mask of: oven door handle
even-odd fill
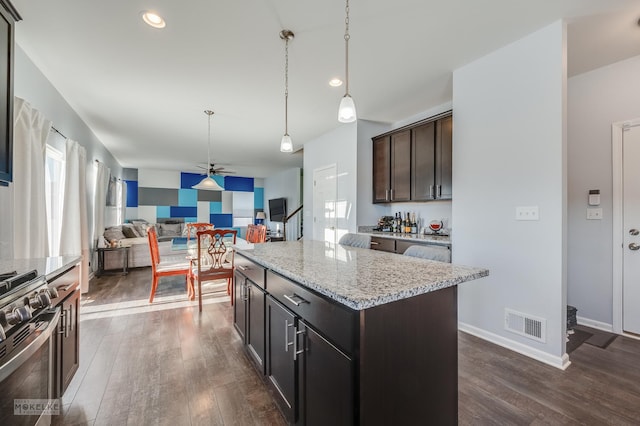
[[[14,372],[28,359],[38,350],[50,340],[57,328],[60,317],[60,308],[58,307],[45,330],[42,331],[33,341],[0,367],[0,383],[8,377]]]

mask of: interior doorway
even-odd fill
[[[336,220],[337,178],[337,166],[334,164],[330,166],[314,170],[313,179],[313,239],[332,243],[336,243],[337,235]]]
[[[629,333],[640,336],[640,166],[640,119],[613,124],[612,128],[613,156],[613,314],[613,331],[620,334]]]

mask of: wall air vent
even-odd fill
[[[544,343],[546,342],[546,319],[532,316],[509,309],[505,309],[505,329],[512,332],[529,338]]]

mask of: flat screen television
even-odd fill
[[[275,199],[268,200],[269,206],[269,220],[272,222],[283,222],[287,214],[286,202],[286,198],[279,198]]]

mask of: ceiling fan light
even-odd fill
[[[339,106],[338,117],[339,122],[346,123],[354,122],[356,119],[356,109],[355,104],[353,100],[349,94],[346,94],[342,99]]]
[[[293,146],[291,137],[287,134],[284,134],[281,140],[280,149],[281,152],[285,152],[289,153],[293,152]]]
[[[192,186],[192,189],[205,190],[219,191],[223,191],[225,189],[219,185],[211,176],[207,176],[201,180],[197,185]]]

